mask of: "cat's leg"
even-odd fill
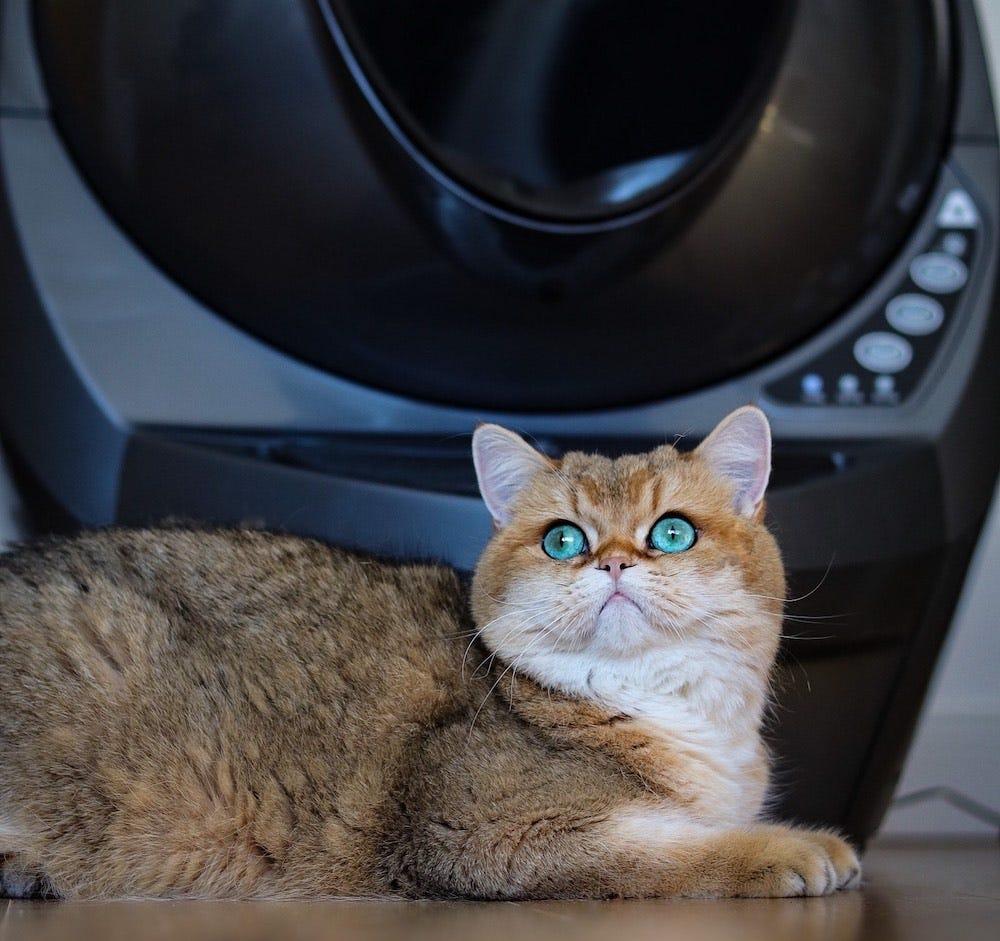
[[[860,863],[852,847],[833,833],[770,825],[711,833],[677,834],[657,846],[654,839],[627,838],[620,846],[612,835],[607,849],[612,861],[611,879],[591,864],[559,874],[552,888],[571,892],[577,879],[581,877],[594,888],[606,888],[614,895],[641,895],[694,897],[768,897],[819,896],[855,886],[860,880]]]
[[[620,893],[611,885],[612,893],[693,897],[778,897],[827,895],[841,889],[853,888],[860,883],[861,867],[856,853],[843,839],[833,833],[775,825],[761,825],[717,832],[666,833],[659,846],[655,827],[650,827],[645,836],[637,834],[630,824],[607,842],[617,877],[619,860],[626,864]],[[553,888],[571,887],[580,876],[598,888],[607,877],[587,865],[578,871],[563,873]]]
[[[848,843],[832,833],[774,825],[756,825],[741,829],[715,831],[641,813],[626,812],[583,823],[543,815],[525,830],[523,819],[511,827],[500,826],[469,832],[457,828],[436,835],[436,848],[424,856],[426,887],[433,894],[514,899],[546,898],[751,897],[817,896],[856,886],[860,881],[860,862]]]

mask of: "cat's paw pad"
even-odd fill
[[[856,853],[843,839],[829,832],[785,829],[776,829],[760,837],[746,859],[742,877],[737,880],[734,894],[751,897],[781,897],[829,895],[838,890],[856,886],[860,882],[861,868]]]

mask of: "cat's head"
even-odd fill
[[[695,640],[736,650],[754,648],[769,665],[777,646],[785,581],[777,545],[763,524],[764,496],[770,472],[770,427],[762,411],[749,406],[730,413],[694,451],[685,454],[666,444],[648,453],[611,459],[572,451],[556,461],[535,450],[519,436],[496,425],[481,425],[474,434],[473,453],[480,489],[497,528],[477,566],[473,587],[473,612],[487,647],[529,675],[547,672],[543,663],[567,652],[582,652],[605,661],[636,659],[650,651]]]

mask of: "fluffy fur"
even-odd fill
[[[441,566],[392,566],[298,538],[249,531],[111,530],[40,543],[0,557],[0,846],[3,888],[12,895],[205,897],[397,896],[508,899],[567,897],[756,896],[823,894],[858,883],[856,854],[836,835],[761,823],[768,764],[759,733],[780,629],[784,580],[777,546],[761,521],[770,446],[762,413],[749,409],[734,414],[692,455],[667,448],[614,460],[575,453],[553,462],[495,425],[477,431],[475,455],[482,491],[499,527],[480,560],[469,597],[455,573]],[[699,530],[694,548],[674,555],[657,552],[646,541],[650,526],[667,511],[686,515]],[[555,520],[573,521],[586,532],[590,550],[559,563],[541,551],[541,537]]]

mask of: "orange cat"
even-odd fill
[[[480,488],[498,529],[479,562],[468,600],[455,573],[439,566],[393,566],[292,537],[248,531],[114,530],[52,540],[0,557],[0,846],[3,889],[11,895],[222,897],[374,896],[483,898],[816,895],[857,884],[861,868],[852,849],[836,835],[760,822],[769,771],[759,732],[780,631],[784,579],[777,546],[761,521],[770,461],[769,428],[759,409],[735,411],[690,455],[668,447],[615,460],[575,453],[553,462],[499,426],[480,426],[472,444]]]

